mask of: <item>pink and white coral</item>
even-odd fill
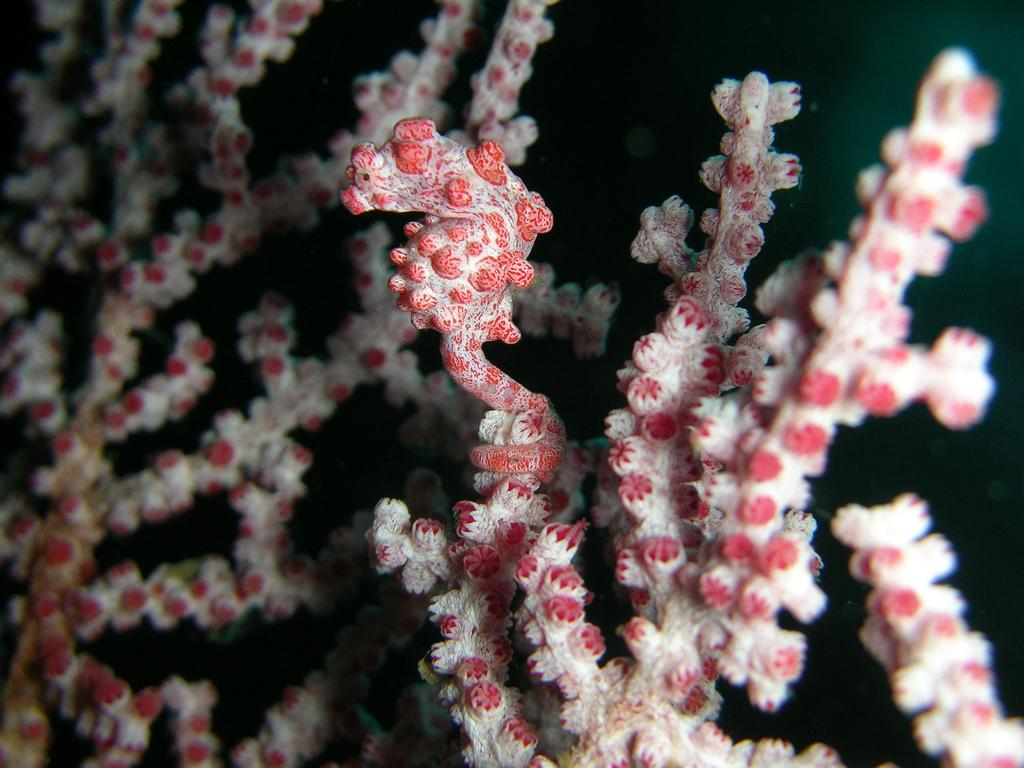
[[[929,351],[909,342],[905,287],[911,275],[941,272],[952,240],[968,239],[988,213],[982,193],[959,182],[970,152],[993,135],[998,91],[961,51],[942,54],[927,77],[913,124],[884,142],[885,167],[865,173],[857,190],[866,209],[845,243],[780,266],[744,310],[747,265],[764,248],[768,219],[801,178],[797,158],[773,151],[774,133],[801,109],[798,87],[755,74],[717,86],[711,98],[729,131],[699,176],[720,202],[698,218],[707,243],[691,249],[684,241],[697,218],[677,197],[643,213],[632,255],[667,275],[669,308],[643,330],[611,329],[636,344],[618,379],[625,403],[606,418],[606,442],[567,439],[600,431],[581,424],[602,377],[570,366],[557,342],[533,347],[541,372],[514,364],[516,351],[483,345],[549,334],[585,358],[601,354],[620,296],[615,284],[560,285],[530,251],[569,252],[578,272],[614,237],[604,196],[632,186],[614,167],[617,115],[611,90],[582,110],[568,106],[599,71],[585,57],[551,68],[553,25],[543,0],[509,0],[474,77],[455,85],[473,94],[461,125],[441,94],[457,77],[456,57],[488,35],[482,3],[446,0],[420,28],[423,51],[395,55],[386,71],[356,77],[351,128],[326,128],[323,154],[279,155],[305,142],[301,117],[275,135],[247,118],[288,59],[299,60],[332,11],[320,0],[258,0],[244,9],[156,0],[111,3],[98,15],[69,0],[36,0],[39,24],[55,35],[41,52],[43,70],[14,80],[26,126],[0,229],[0,411],[26,433],[0,506],[0,557],[19,592],[7,606],[11,653],[0,737],[0,762],[28,766],[61,761],[72,728],[89,765],[118,768],[167,755],[182,765],[409,765],[839,765],[830,747],[733,739],[718,724],[724,677],[770,711],[788,699],[812,647],[782,614],[807,622],[824,610],[822,561],[811,547],[810,478],[820,475],[838,428],[924,401],[944,424],[961,429],[980,419],[992,394],[986,340],[962,328],[946,331]],[[891,676],[898,705],[914,715],[921,749],[951,765],[1020,765],[1022,725],[1002,715],[987,643],[966,628],[960,594],[935,582],[953,567],[949,545],[930,535],[923,504],[907,495],[880,509],[846,508],[833,529],[854,546],[853,574],[872,583],[864,639]],[[416,450],[476,466],[475,495],[450,507],[435,474],[405,469],[383,440],[395,434]],[[337,279],[336,225],[362,221],[337,210],[337,188],[350,211],[418,212],[399,248],[379,219],[343,244],[351,289]],[[401,23],[354,3],[352,35],[331,26],[329,47],[348,54]],[[521,90],[535,68],[568,119],[518,115]],[[572,207],[550,179],[568,167],[585,206],[590,248],[574,241]],[[645,7],[618,16],[614,46],[587,40],[604,62],[644,53],[620,40]],[[274,291],[241,307],[242,274],[256,262]],[[225,714],[248,710],[261,688],[274,698],[241,734]],[[414,674],[416,641],[435,642],[418,667],[425,684],[401,688],[399,666]],[[173,647],[170,671],[136,649],[163,636]],[[60,270],[89,291],[54,300],[47,285]],[[189,655],[197,636],[225,652],[205,671]],[[736,42],[745,36],[736,14],[706,38]],[[439,372],[420,329],[442,332]],[[271,626],[295,632],[295,645],[280,653]],[[402,414],[392,418],[366,407],[375,395]],[[307,79],[284,98],[299,115]],[[195,32],[197,63],[177,58]],[[347,508],[388,493],[372,513]],[[592,522],[585,519],[592,474],[597,484]],[[333,84],[335,59],[311,79]],[[607,618],[616,597],[626,597],[626,615]],[[242,652],[254,639],[264,652],[257,664]],[[378,698],[397,708],[389,731]],[[306,628],[331,626],[331,642]],[[358,428],[337,413],[366,415]],[[650,27],[637,40],[656,50]],[[314,290],[291,299],[299,281]],[[149,536],[158,555],[136,545]]]

